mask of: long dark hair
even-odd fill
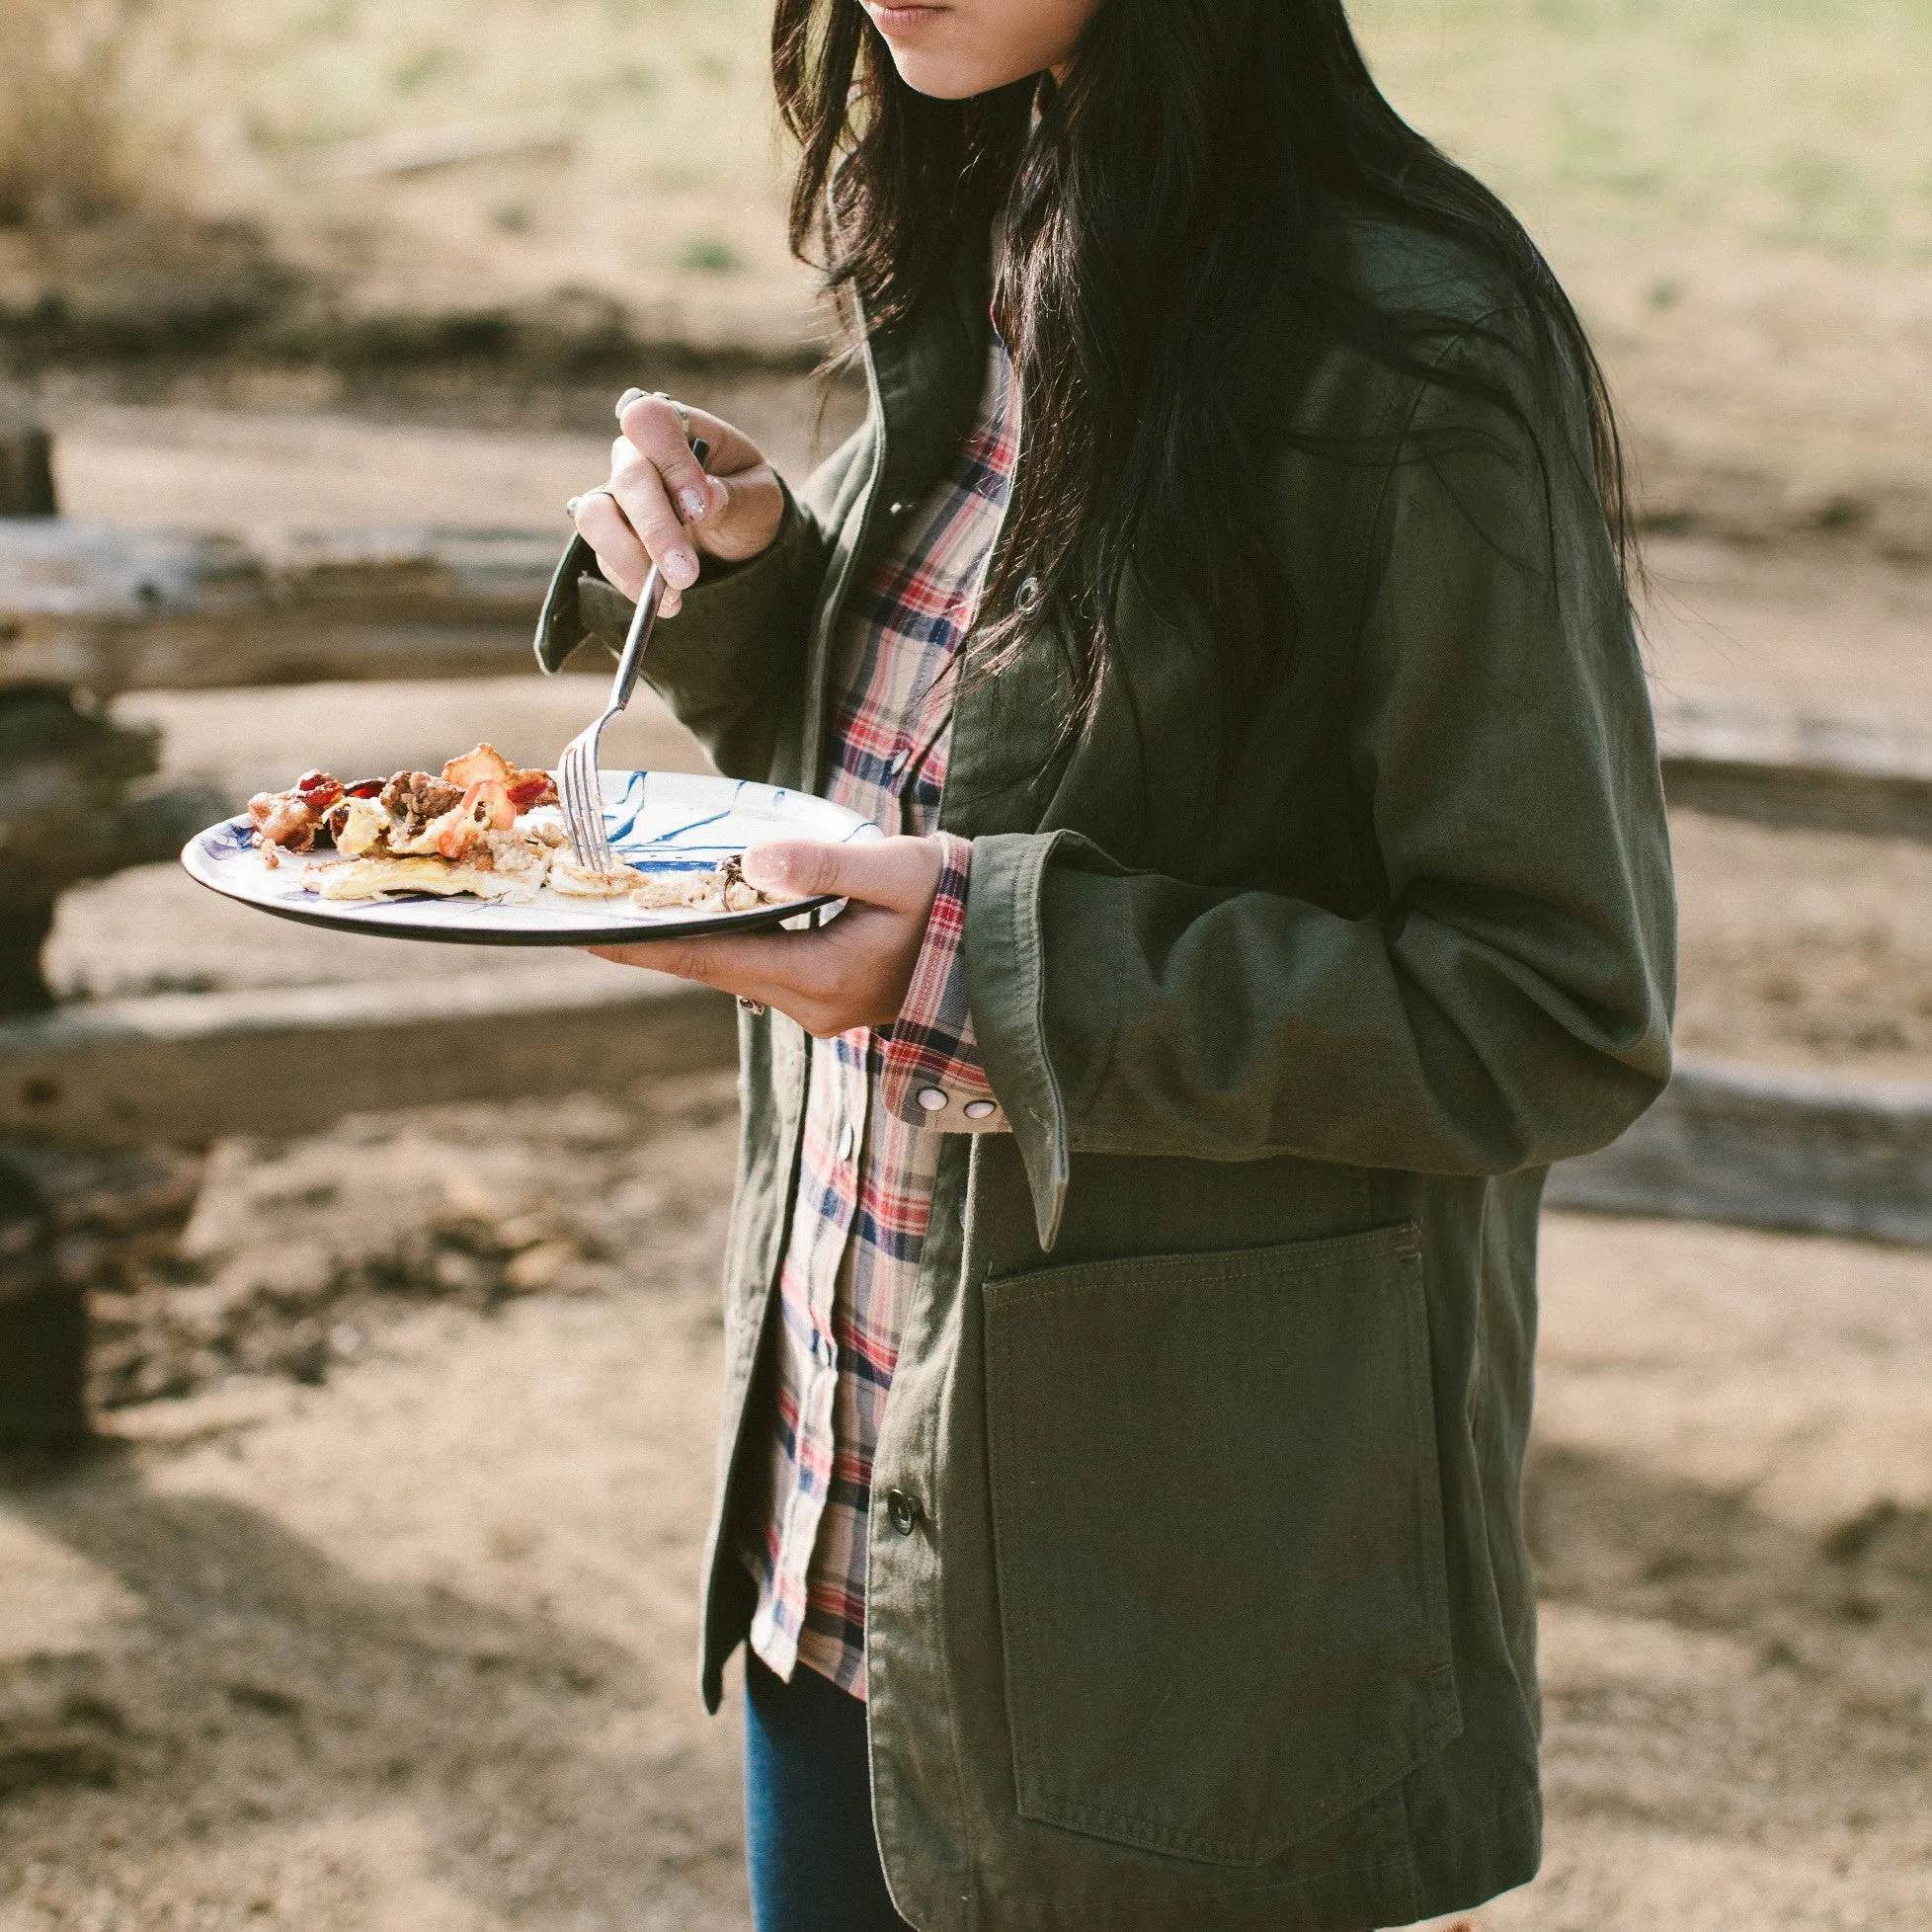
[[[1085,656],[1084,713],[1115,654],[1115,609],[1130,570],[1159,610],[1191,601],[1213,627],[1232,717],[1261,653],[1280,649],[1279,615],[1293,612],[1258,496],[1230,480],[1261,475],[1255,424],[1285,313],[1341,337],[1391,368],[1485,396],[1527,430],[1548,497],[1553,463],[1579,460],[1590,466],[1622,566],[1633,554],[1624,458],[1602,372],[1577,315],[1522,225],[1492,194],[1407,124],[1377,89],[1339,0],[1104,0],[1061,89],[1045,78],[954,103],[921,96],[905,84],[857,0],[777,0],[771,44],[779,111],[801,149],[790,201],[791,244],[858,297],[870,332],[904,318],[1004,207],[1007,224],[994,311],[1016,362],[1029,445],[1055,452],[1019,475],[985,608],[1009,610],[1013,585],[1036,578],[1045,604],[1066,616]],[[1582,398],[1589,449],[1553,446],[1509,391],[1442,362],[1439,349],[1471,328],[1468,317],[1389,308],[1318,276],[1310,243],[1321,215],[1339,201],[1446,237],[1499,279],[1528,327],[1497,338],[1530,345],[1542,379]],[[991,660],[1017,648],[1024,622],[1009,616]]]

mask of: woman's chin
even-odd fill
[[[940,50],[904,45],[890,47],[900,78],[918,94],[940,100],[960,100],[991,91],[1015,77],[990,75],[979,61]]]

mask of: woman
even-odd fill
[[[1337,0],[778,0],[778,99],[802,145],[793,240],[822,242],[870,384],[867,422],[794,499],[745,438],[705,412],[631,393],[608,483],[586,499],[538,639],[544,663],[621,632],[651,558],[673,586],[648,672],[724,769],[851,802],[893,836],[871,846],[767,846],[746,860],[758,882],[850,901],[827,930],[621,948],[610,956],[714,984],[741,997],[746,1125],[727,1276],[727,1394],[701,1670],[714,1708],[727,1655],[747,1640],[749,1837],[761,1928],[1362,1929],[1460,1912],[1532,1876],[1540,1853],[1533,1587],[1518,1513],[1530,1396],[1538,1202],[1546,1165],[1612,1140],[1668,1075],[1673,911],[1654,742],[1622,575],[1618,449],[1595,364],[1571,309],[1515,220],[1399,121],[1372,86]]]

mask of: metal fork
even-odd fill
[[[599,739],[603,728],[626,708],[635,687],[665,589],[661,570],[654,562],[642,589],[624,644],[606,707],[601,716],[567,744],[557,766],[558,790],[575,861],[581,866],[604,873],[618,870],[618,862],[607,839],[598,758]],[[701,438],[692,443],[692,452],[701,469],[707,462],[709,445]]]

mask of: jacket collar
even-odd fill
[[[974,424],[985,375],[991,294],[990,247],[986,235],[968,235],[945,276],[900,323],[882,331],[867,345],[871,378],[879,409],[884,457],[878,490],[887,503],[915,504],[936,485],[954,462]]]

